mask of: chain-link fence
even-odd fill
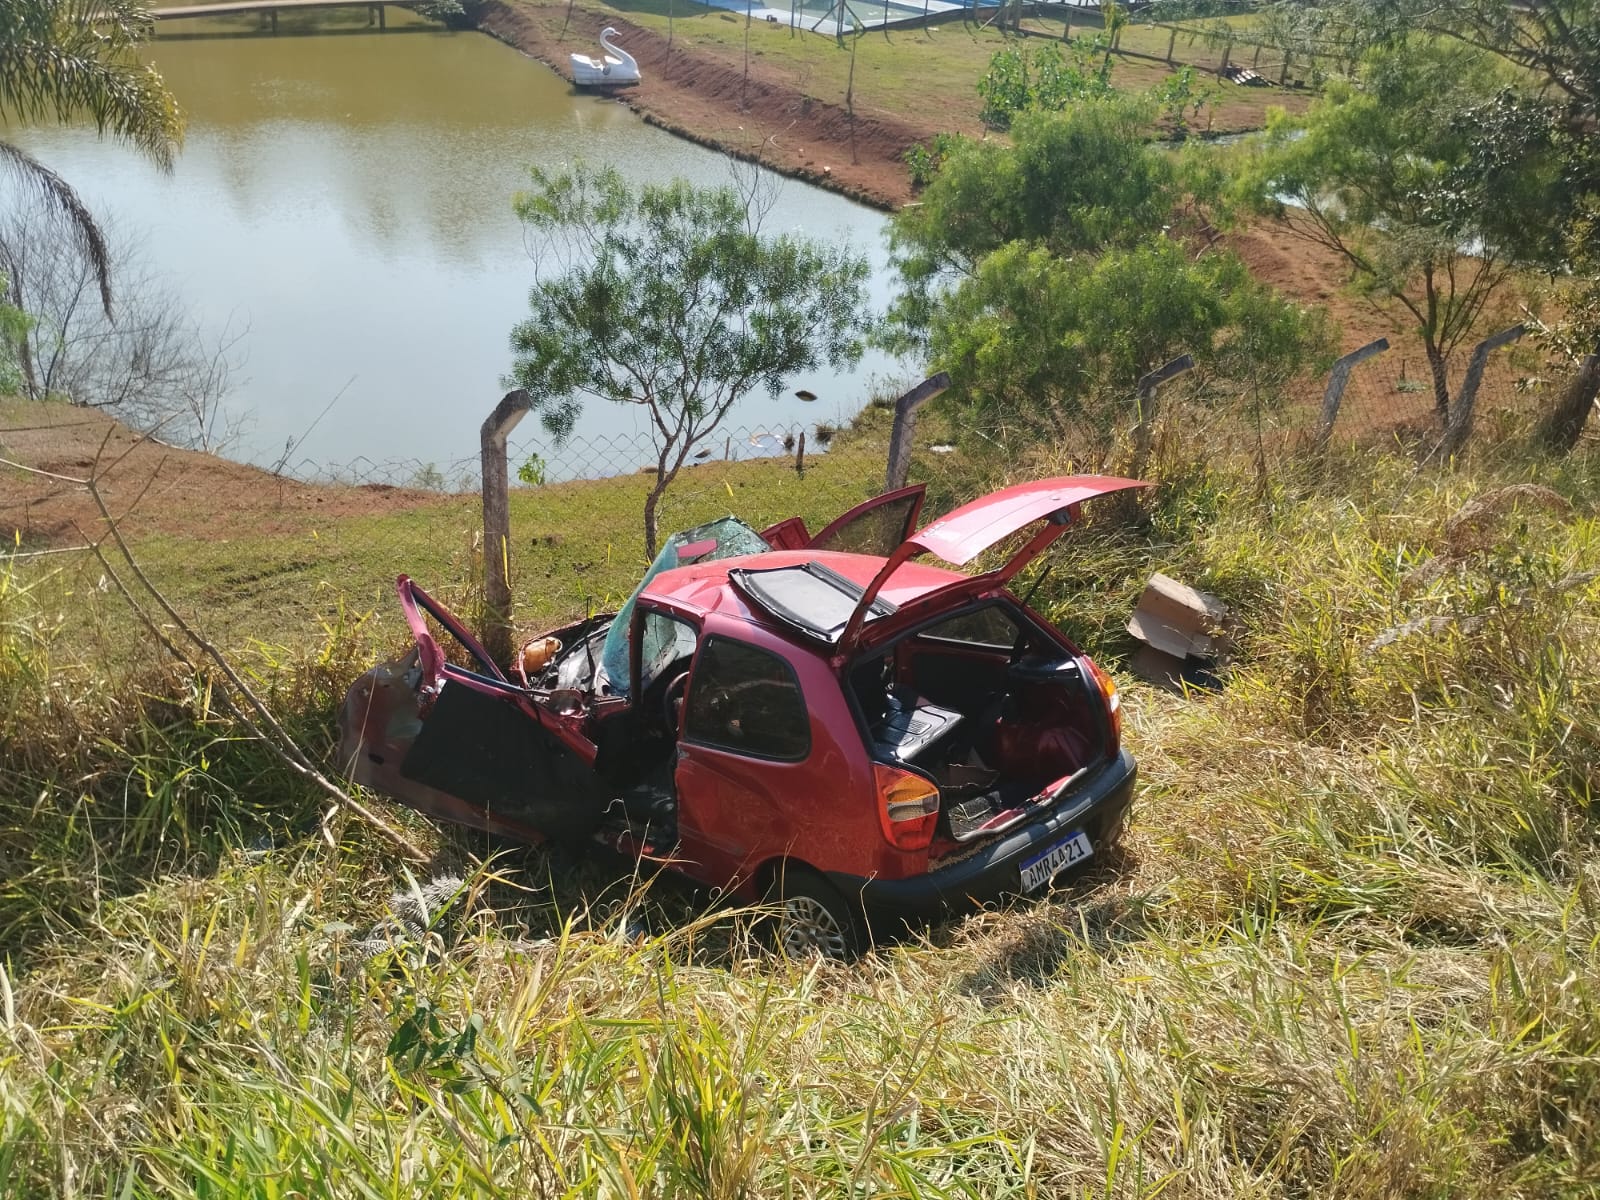
[[[82,546],[104,533],[102,517],[80,480],[98,475],[102,493],[153,582],[184,613],[199,614],[208,631],[227,641],[320,637],[326,628],[375,611],[390,619],[395,577],[405,572],[469,611],[477,604],[484,556],[478,457],[445,462],[356,459],[344,463],[300,462],[275,473],[120,435],[100,454],[95,447],[107,421],[79,411],[83,430],[72,447],[56,448],[66,426],[21,429],[22,422],[0,422],[0,456],[34,469],[0,468],[0,523],[12,561],[58,577],[64,594],[97,595],[113,591],[115,582]],[[631,590],[646,564],[644,508],[660,479],[656,454],[647,441],[623,436],[553,440],[534,431],[509,442],[511,536],[505,551],[518,624],[540,625],[614,605]],[[731,513],[758,528],[798,515],[814,529],[884,488],[886,436],[812,424],[723,429],[691,454],[657,499],[660,536]]]
[[[1172,67],[1188,66],[1208,74],[1232,73],[1247,83],[1290,88],[1303,87],[1314,77],[1315,62],[1306,57],[1296,58],[1279,47],[1253,40],[1247,31],[1229,24],[1132,23],[1119,30],[1114,43],[1118,52],[1160,61]]]
[[[112,442],[98,467],[91,451],[65,456],[38,433],[13,433],[0,425],[1,455],[35,471],[0,470],[0,533],[12,544],[11,564],[57,579],[69,622],[85,598],[114,592],[114,579],[80,546],[104,532],[99,513],[77,480],[101,470],[102,490],[149,576],[181,612],[198,615],[206,630],[227,643],[304,641],[376,612],[376,627],[399,636],[392,593],[396,575],[407,573],[470,615],[480,607],[485,554],[477,459],[446,463],[354,461],[339,465],[304,463],[275,474],[149,443]],[[611,610],[632,589],[646,566],[644,511],[660,477],[649,443],[623,437],[575,438],[557,445],[535,429],[509,441],[509,534],[503,553],[518,630],[535,630],[587,612]],[[1196,452],[1248,454],[1264,473],[1299,470],[1329,452],[1396,453],[1422,461],[1438,454],[1445,433],[1427,364],[1416,355],[1392,349],[1352,365],[1328,425],[1328,379],[1303,379],[1288,387],[1251,389],[1191,374],[1163,385],[1145,468],[1153,478]],[[660,536],[732,513],[758,529],[796,515],[813,530],[884,489],[891,415],[873,408],[849,430],[816,425],[723,429],[695,451],[657,499]],[[1486,356],[1474,414],[1478,439],[1524,437],[1564,390],[1566,374],[1540,370],[1537,360],[1501,348]],[[927,517],[971,494],[994,470],[992,447],[970,455],[965,432],[937,419],[918,431],[908,479],[931,484]],[[1009,461],[1007,470],[1127,470],[1128,437],[1069,430],[1053,444]],[[1458,402],[1469,355],[1460,353],[1445,365],[1452,403]],[[85,427],[80,444],[93,447],[100,430]]]

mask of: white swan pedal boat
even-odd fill
[[[601,53],[595,56],[572,53],[570,59],[573,82],[578,87],[606,87],[630,85],[640,83],[640,71],[634,58],[611,41],[617,34],[616,28],[608,26],[600,33]]]

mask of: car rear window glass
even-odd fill
[[[832,530],[825,530],[810,545],[810,549],[858,553],[886,557],[906,539],[911,511],[921,500],[921,494],[912,494],[896,500],[881,503]]]
[[[1014,645],[1018,632],[1017,624],[1002,606],[992,604],[959,614],[923,628],[920,632],[921,637],[988,647],[1009,648]]]
[[[781,620],[804,632],[831,642],[838,640],[864,592],[861,586],[820,563],[810,562],[796,566],[755,570],[737,568],[729,570],[729,579],[744,595]],[[896,612],[896,606],[880,597],[868,608],[867,621]]]
[[[800,688],[789,665],[776,655],[736,640],[714,637],[706,641],[693,668],[684,723],[683,739],[754,757],[792,761],[804,759],[810,750],[809,718]]]

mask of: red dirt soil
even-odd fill
[[[80,481],[94,474],[108,506],[130,536],[152,533],[194,534],[200,530],[215,539],[301,530],[329,518],[392,511],[437,502],[437,494],[382,485],[338,486],[306,484],[203,453],[179,449],[139,436],[100,412],[90,409],[19,403],[0,408],[0,458],[49,474],[45,476],[0,463],[0,535],[7,543],[0,555],[20,542],[24,550],[82,544],[104,532],[98,509]]]

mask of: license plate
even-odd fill
[[[1021,887],[1024,892],[1033,892],[1044,888],[1061,872],[1091,857],[1093,853],[1092,843],[1085,833],[1078,830],[1020,865]]]

